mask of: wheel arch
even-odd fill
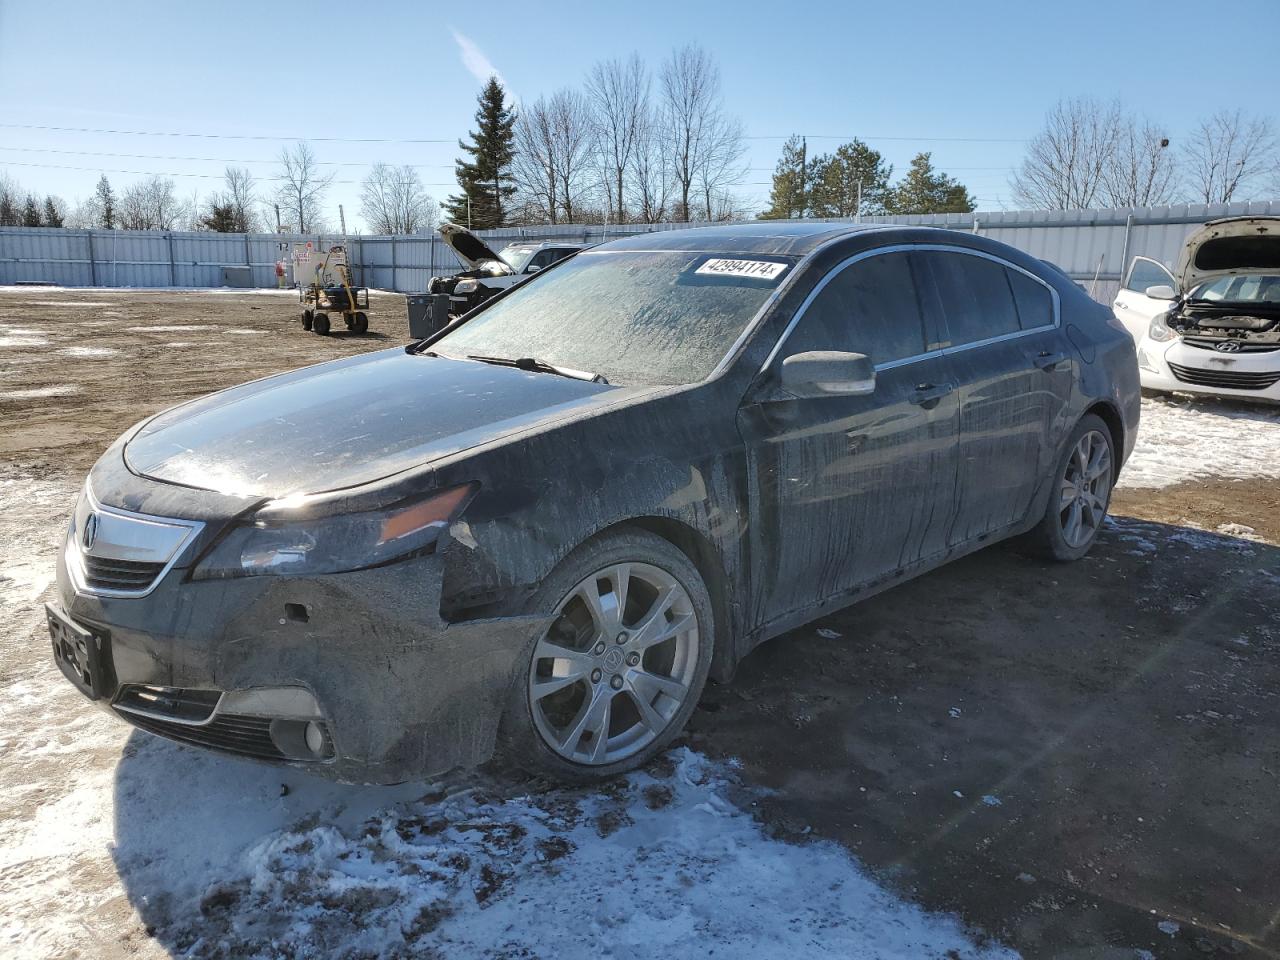
[[[1119,463],[1122,458],[1126,441],[1124,423],[1117,408],[1110,402],[1106,400],[1099,400],[1094,403],[1083,412],[1082,417],[1091,414],[1098,416],[1108,428],[1110,433],[1117,467],[1114,473],[1118,475]]]
[[[715,682],[726,682],[731,678],[736,665],[733,654],[734,644],[728,640],[733,627],[731,590],[723,561],[713,545],[701,532],[683,521],[666,516],[648,515],[618,521],[594,533],[592,539],[624,529],[639,529],[663,539],[681,551],[697,569],[710,595],[715,619],[715,641],[709,675]]]

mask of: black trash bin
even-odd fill
[[[435,294],[424,292],[406,294],[408,305],[408,324],[411,339],[418,340],[432,335],[447,326],[450,321],[448,314],[450,299],[447,294]]]

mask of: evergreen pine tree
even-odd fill
[[[62,227],[64,224],[64,218],[55,200],[52,196],[47,196],[44,203],[44,225],[50,227]]]
[[[890,193],[888,208],[890,213],[901,214],[960,213],[974,211],[976,201],[959,181],[940,172],[935,172],[931,162],[931,153],[919,153],[912,161],[910,170]]]
[[[509,171],[514,155],[514,126],[517,114],[506,103],[505,91],[496,77],[491,77],[478,97],[479,107],[476,113],[477,130],[471,132],[471,144],[459,141],[459,146],[471,159],[459,158],[455,166],[457,180],[463,192],[450,198],[445,205],[450,220],[464,225],[468,224],[468,198],[470,202],[470,226],[476,230],[504,226],[508,213],[506,201],[515,193],[515,186]]]
[[[0,226],[16,226],[20,224],[21,215],[15,202],[14,196],[6,189],[0,188]]]
[[[22,217],[22,226],[27,227],[37,227],[41,226],[41,222],[40,209],[34,196],[28,195],[25,201]]]
[[[877,215],[885,212],[892,167],[885,163],[880,153],[856,139],[839,147],[834,154],[817,158],[811,172],[810,207],[815,217],[851,217],[861,215]]]
[[[115,229],[115,196],[108,179],[105,174],[102,174],[95,190],[95,196],[99,209],[99,225],[104,229]]]
[[[759,215],[761,219],[790,219],[803,217],[809,206],[808,192],[808,165],[805,142],[797,135],[792,135],[783,145],[782,152],[775,169],[770,197],[770,208]]]
[[[199,221],[205,229],[215,232],[246,232],[239,229],[240,223],[234,204],[228,203],[219,203],[215,201],[210,204],[208,213]]]

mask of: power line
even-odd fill
[[[1,128],[49,131],[54,132],[141,136],[158,136],[209,139],[227,139],[265,141],[296,141],[362,143],[453,144],[454,139],[295,136],[248,134],[220,134],[193,132],[122,130],[117,129],[70,127],[30,124],[0,123]],[[1027,138],[938,137],[859,135],[801,134],[809,139],[824,139],[850,141],[855,139],[906,142],[1007,143],[1025,143]],[[746,135],[743,140],[787,140],[790,135]]]
[[[209,174],[169,171],[139,170],[21,162],[13,161],[3,161],[0,165],[11,166],[107,173],[116,173],[145,176],[159,176],[222,180],[223,174]],[[423,187],[440,187],[455,188],[457,183],[423,183]],[[331,184],[361,184],[359,180],[334,180],[327,181]],[[281,181],[289,178],[272,176],[258,178],[265,181]]]
[[[116,158],[170,160],[200,162],[212,162],[234,164],[280,164],[280,159],[199,157],[193,156],[144,154],[28,147],[0,147],[0,151],[107,157]],[[337,166],[371,166],[377,161],[315,161],[316,165]],[[409,166],[417,168],[441,168],[452,169],[455,165],[451,164],[396,164],[396,166]]]

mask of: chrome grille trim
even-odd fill
[[[137,598],[149,595],[204,527],[204,522],[151,516],[100,504],[87,482],[69,525],[64,555],[69,576],[77,593],[108,597]],[[94,537],[86,548],[84,535],[92,517]]]

